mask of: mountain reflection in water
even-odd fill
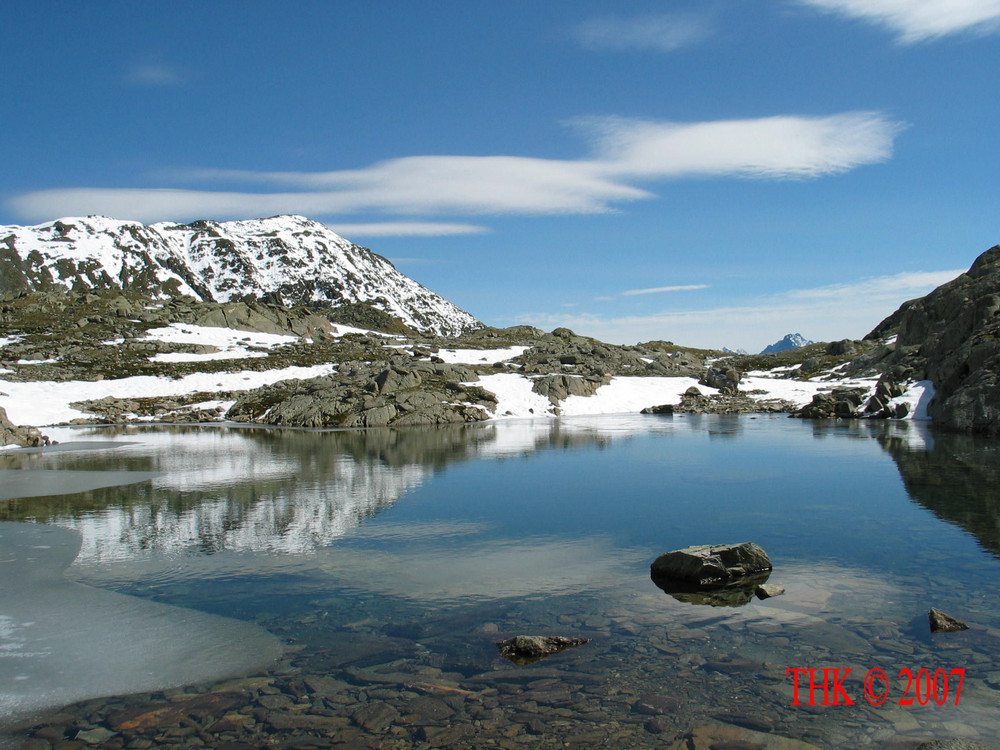
[[[878,434],[879,442],[896,463],[908,494],[915,501],[943,520],[965,529],[988,551],[1000,559],[1000,441],[981,437],[934,432],[933,438],[915,449],[911,441],[890,432]]]

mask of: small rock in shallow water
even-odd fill
[[[968,625],[945,613],[935,608],[931,608],[928,613],[930,627],[931,633],[944,632],[955,632],[969,629]]]
[[[761,584],[756,587],[755,592],[757,598],[761,600],[781,595],[785,593],[785,588],[774,584]]]
[[[501,656],[519,665],[524,665],[532,663],[552,654],[590,642],[591,639],[556,636],[530,636],[521,635],[497,643]]]

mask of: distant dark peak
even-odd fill
[[[787,335],[779,341],[769,346],[762,350],[761,354],[766,354],[775,353],[792,349],[799,348],[813,344],[814,342],[805,338],[799,333],[792,333]]]

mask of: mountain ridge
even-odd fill
[[[184,224],[165,222],[151,224],[95,216],[63,218],[33,226],[0,226],[0,293],[43,291],[54,286],[79,289],[117,288],[157,297],[187,295],[203,301],[224,302],[247,298],[264,299],[290,307],[301,305],[330,309],[361,302],[394,316],[415,330],[445,337],[481,328],[482,324],[470,314],[398,271],[389,260],[336,234],[319,222],[298,215],[221,222],[205,220]]]

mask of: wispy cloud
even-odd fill
[[[895,32],[902,43],[915,43],[961,32],[990,33],[1000,28],[1000,0],[799,0],[799,2],[830,12],[879,24]]]
[[[687,291],[706,289],[710,286],[706,284],[695,284],[691,285],[680,285],[668,286],[640,289],[630,290],[622,292],[622,295],[628,296]]]
[[[647,189],[634,184],[701,176],[780,179],[818,177],[888,160],[902,125],[876,112],[850,112],[823,117],[790,116],[695,123],[652,122],[619,118],[586,118],[574,122],[591,140],[591,155],[573,161],[515,156],[412,156],[380,162],[363,169],[322,172],[272,172],[197,170],[185,175],[189,184],[210,180],[241,181],[281,192],[248,192],[196,189],[68,188],[37,191],[15,196],[9,204],[23,218],[43,220],[62,215],[103,214],[144,221],[259,216],[292,213],[320,217],[366,212],[402,215],[487,214],[543,215],[596,213],[613,210],[621,203],[655,197]]]
[[[574,122],[592,135],[597,145],[602,163],[607,164],[618,177],[649,178],[724,175],[758,178],[798,178],[840,173],[861,165],[884,161],[891,155],[895,138],[904,126],[877,112],[849,112],[824,117],[778,116],[765,118],[694,123],[657,122],[616,118],[580,118]]]
[[[425,237],[479,234],[490,232],[489,228],[484,226],[472,224],[425,222],[386,222],[382,223],[370,223],[338,224],[330,225],[331,229],[342,236],[350,238],[361,237],[421,236]]]
[[[816,288],[790,291],[785,295],[788,299],[799,300],[822,300],[826,299],[875,300],[898,299],[904,301],[911,296],[919,296],[957,277],[963,270],[947,270],[930,272],[905,272],[894,275],[867,278],[851,283],[837,284]]]
[[[680,311],[667,310],[650,315],[613,317],[589,313],[538,313],[519,316],[516,321],[546,328],[564,326],[583,334],[616,343],[633,343],[652,340],[670,340],[680,344],[710,348],[737,347],[750,351],[758,351],[792,331],[800,331],[808,338],[827,341],[864,336],[905,301],[922,295],[961,274],[961,269],[930,272],[913,272],[862,279],[850,283],[789,291],[739,305]]]
[[[583,22],[572,29],[572,35],[583,47],[594,50],[670,52],[699,43],[712,33],[712,26],[706,17],[688,14],[665,13],[627,18],[615,17],[594,18]]]
[[[159,63],[135,64],[126,74],[126,80],[130,83],[137,85],[167,87],[178,86],[183,83],[183,78],[178,70],[171,66]]]

